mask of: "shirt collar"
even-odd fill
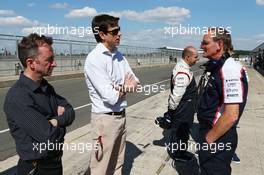
[[[110,56],[114,56],[117,52],[117,48],[115,47],[113,51],[114,52],[111,52],[107,49],[103,43],[98,43],[96,47],[98,48],[100,53],[106,54]]]
[[[40,88],[42,88],[40,89],[44,92],[46,92],[48,86],[47,79],[46,81],[43,77],[41,84],[39,84],[23,74],[22,72],[20,75],[20,77],[19,81],[24,84],[30,89],[32,90],[30,91],[34,91],[33,92]]]
[[[190,66],[184,61],[186,60],[180,59],[180,63],[181,61],[185,68],[191,69],[190,68]]]

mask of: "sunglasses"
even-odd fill
[[[204,39],[201,43],[201,45],[208,45],[210,43],[208,41],[204,41]]]
[[[117,28],[110,31],[106,31],[106,33],[108,33],[112,35],[113,36],[117,35],[121,29],[120,27]]]

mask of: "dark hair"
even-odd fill
[[[188,46],[186,47],[185,47],[182,53],[182,57],[183,59],[188,56],[192,56],[193,54],[192,49],[197,50],[192,46]]]
[[[47,37],[43,35],[39,36],[38,34],[34,33],[31,34],[26,37],[23,37],[20,43],[18,43],[18,56],[24,68],[26,68],[27,67],[26,62],[27,59],[30,58],[35,58],[38,54],[38,47],[42,46],[43,44],[47,44],[51,46],[53,43],[53,41],[51,37]]]
[[[100,14],[102,15],[98,15],[93,18],[92,23],[92,28],[95,38],[97,42],[102,42],[102,40],[100,36],[99,37],[99,32],[103,32],[106,33],[108,29],[108,27],[113,27],[118,26],[118,24],[119,18],[117,17],[112,16],[105,14]]]
[[[209,28],[209,31],[214,35],[213,38],[214,41],[218,41],[222,40],[224,45],[224,52],[231,52],[229,51],[234,49],[233,48],[231,36],[231,32],[226,30],[226,29],[222,27],[218,27],[216,28]]]

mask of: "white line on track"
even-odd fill
[[[90,103],[77,107],[75,107],[74,110],[77,110],[82,108],[87,107],[91,105],[91,103]],[[156,83],[150,84],[152,85],[159,84],[170,80],[171,79],[167,79]],[[3,129],[5,130],[1,130],[0,133],[1,134],[9,131],[9,129]],[[198,71],[193,71],[196,72]]]
[[[91,103],[87,104],[77,107],[74,108],[74,110],[77,110],[91,105]],[[5,130],[1,130],[0,133],[1,134],[9,131],[9,129],[3,129]]]

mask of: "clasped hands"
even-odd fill
[[[138,80],[137,82],[133,74],[127,73],[126,72],[124,79],[124,84],[122,85],[114,86],[117,91],[124,93],[131,92],[135,92],[137,88],[138,84]]]
[[[65,113],[65,108],[61,106],[58,106],[57,112],[58,114],[58,116],[63,115],[64,111]],[[49,123],[55,127],[58,126],[58,120],[56,119],[52,119],[48,121],[50,122]]]

